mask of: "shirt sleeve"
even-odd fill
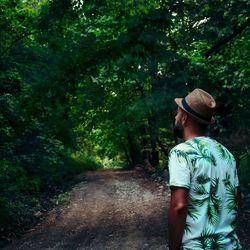
[[[191,174],[189,166],[187,157],[185,157],[185,152],[178,150],[173,150],[170,152],[168,164],[169,170],[169,185],[171,186],[184,187],[190,189],[191,178]]]

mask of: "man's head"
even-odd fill
[[[208,129],[208,125],[214,122],[214,118],[212,116],[216,105],[215,101],[212,96],[203,90],[199,89],[196,89],[184,98],[175,98],[175,101],[178,106],[177,113],[175,117],[175,121],[174,132],[176,136],[180,138],[184,138],[185,131],[194,135],[205,135]]]
[[[183,110],[182,109],[178,107],[177,112],[175,117],[174,130],[174,134],[177,138],[181,138],[181,140],[184,136],[184,131],[183,120],[184,122],[186,118],[183,119],[184,114],[185,114]]]

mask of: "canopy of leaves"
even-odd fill
[[[5,226],[10,222],[14,224],[20,219],[13,215],[25,202],[25,197],[38,192],[47,192],[83,169],[97,167],[95,159],[113,158],[125,162],[128,167],[143,163],[145,159],[156,167],[164,167],[166,156],[176,140],[172,135],[172,127],[175,109],[173,98],[183,96],[196,87],[203,88],[212,94],[217,102],[216,124],[211,128],[211,133],[216,137],[227,142],[228,147],[235,152],[236,157],[244,162],[244,166],[249,166],[249,118],[250,85],[249,44],[249,0],[214,1],[130,0],[125,1],[95,0],[90,1],[66,0],[2,0],[0,7],[0,132],[0,193],[2,230],[6,230]],[[244,173],[250,172],[244,168]]]

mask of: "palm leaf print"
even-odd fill
[[[234,161],[234,160],[230,152],[222,145],[218,143],[216,143],[216,149],[221,160],[225,160],[228,164],[232,164]]]
[[[239,241],[235,233],[235,231],[233,231],[228,234],[228,238],[229,238],[233,246],[238,246],[239,245]],[[238,249],[238,247],[233,248],[236,249]]]
[[[180,150],[176,149],[171,152],[174,153],[175,153],[179,162],[181,163],[185,162],[183,163],[189,163],[189,155],[193,155],[196,154],[196,151],[192,150],[194,151],[190,150]]]
[[[195,138],[186,141],[180,149],[184,151],[185,157],[188,161],[188,165],[190,173],[190,180],[191,180],[189,196],[188,217],[184,230],[186,239],[192,239],[192,244],[185,240],[181,249],[188,250],[192,247],[193,250],[199,250],[203,249],[212,250],[239,249],[240,243],[235,233],[235,229],[237,214],[236,215],[237,208],[235,187],[238,182],[237,172],[235,172],[235,161],[233,155],[222,145],[216,141],[204,138]],[[221,228],[226,231],[220,231]],[[227,224],[224,224],[224,219]]]
[[[206,249],[221,250],[225,249],[225,247],[223,243],[223,235],[219,234],[216,234],[210,230],[204,230],[201,235],[196,241],[197,248],[193,248],[196,249]]]
[[[192,162],[191,162],[194,167],[195,165],[197,160],[200,159],[204,159],[213,165],[216,166],[216,160],[212,153],[208,150],[208,145],[203,142],[201,142],[197,139],[193,139],[192,142],[186,142],[186,146],[187,145],[196,152],[192,155],[196,157],[193,157],[193,158]]]
[[[213,225],[216,225],[218,223],[219,219],[219,214],[221,210],[220,206],[218,205],[221,205],[220,201],[218,200],[217,199],[216,203],[209,203],[207,209],[208,222]]]
[[[237,210],[236,193],[235,188],[231,183],[229,184],[228,184],[226,188],[227,192],[227,198],[226,202],[227,204],[227,208],[229,212],[235,212],[235,214]]]
[[[209,238],[211,239],[211,249],[218,250],[224,250],[225,248],[224,244],[223,243],[223,236],[220,234],[214,234],[213,237]]]
[[[195,249],[208,249],[209,245],[209,236],[210,238],[213,234],[214,233],[208,230],[204,230],[199,238],[196,239],[196,245]]]
[[[192,204],[193,203],[189,204],[188,209],[188,214],[193,220],[197,220],[199,216],[199,214],[197,210]]]
[[[218,193],[219,182],[219,178],[216,178],[212,179],[212,180],[210,192],[211,197],[217,196],[216,195],[217,191]]]
[[[204,186],[205,185],[201,185],[197,184],[199,185],[195,185],[193,189],[195,193],[202,196],[203,195],[207,195],[210,193],[208,192],[207,192]]]
[[[205,184],[209,182],[210,180],[210,178],[205,174],[200,174],[200,175],[196,177],[196,183],[199,184]]]
[[[174,153],[175,153],[179,162],[182,163],[184,162],[185,164],[185,162],[188,163],[188,156],[185,151],[176,149],[171,152]]]
[[[210,190],[206,190],[204,184],[199,184],[195,185],[193,189],[196,194],[198,195],[199,199],[192,197],[191,197],[190,201],[193,206],[191,215],[196,212],[197,213],[198,208],[196,208],[196,206],[202,208],[200,207],[205,207],[206,211],[207,209],[208,222],[213,225],[216,225],[219,219],[219,214],[220,216],[222,202],[220,198],[218,196],[219,178],[215,178],[211,180],[205,180],[211,182]],[[198,178],[203,181],[205,179],[203,178]]]
[[[210,201],[207,208],[208,220],[211,224],[215,225],[218,221],[219,215],[221,211],[221,206],[222,202],[220,198],[219,198],[217,194],[219,185],[219,178],[216,178],[212,179],[210,191]]]
[[[191,233],[191,228],[190,224],[186,222],[184,230],[185,234],[190,233]]]
[[[226,187],[227,201],[226,199],[227,208],[228,212],[232,212],[236,214],[237,209],[236,194],[235,186],[233,185],[232,184],[230,180],[231,177],[229,173],[226,173],[226,175],[224,179],[223,178],[223,182]]]
[[[227,188],[228,185],[230,185],[230,179],[231,177],[229,173],[227,172],[224,179],[223,178],[223,182]]]
[[[211,152],[209,151],[208,150],[207,146],[203,144],[202,145],[201,143],[197,145],[199,150],[200,150],[200,154],[202,158],[203,158],[209,162],[213,165],[216,166],[216,162],[215,158]]]
[[[206,205],[207,205],[207,204],[209,201],[210,197],[206,197],[205,199],[201,199],[191,198],[192,205],[193,203],[195,206],[202,207]]]

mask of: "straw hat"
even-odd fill
[[[195,120],[203,124],[211,124],[215,122],[213,115],[214,110],[216,106],[216,103],[214,99],[210,94],[203,90],[198,88],[196,88],[184,98],[175,98],[175,101],[178,106],[186,112]]]

